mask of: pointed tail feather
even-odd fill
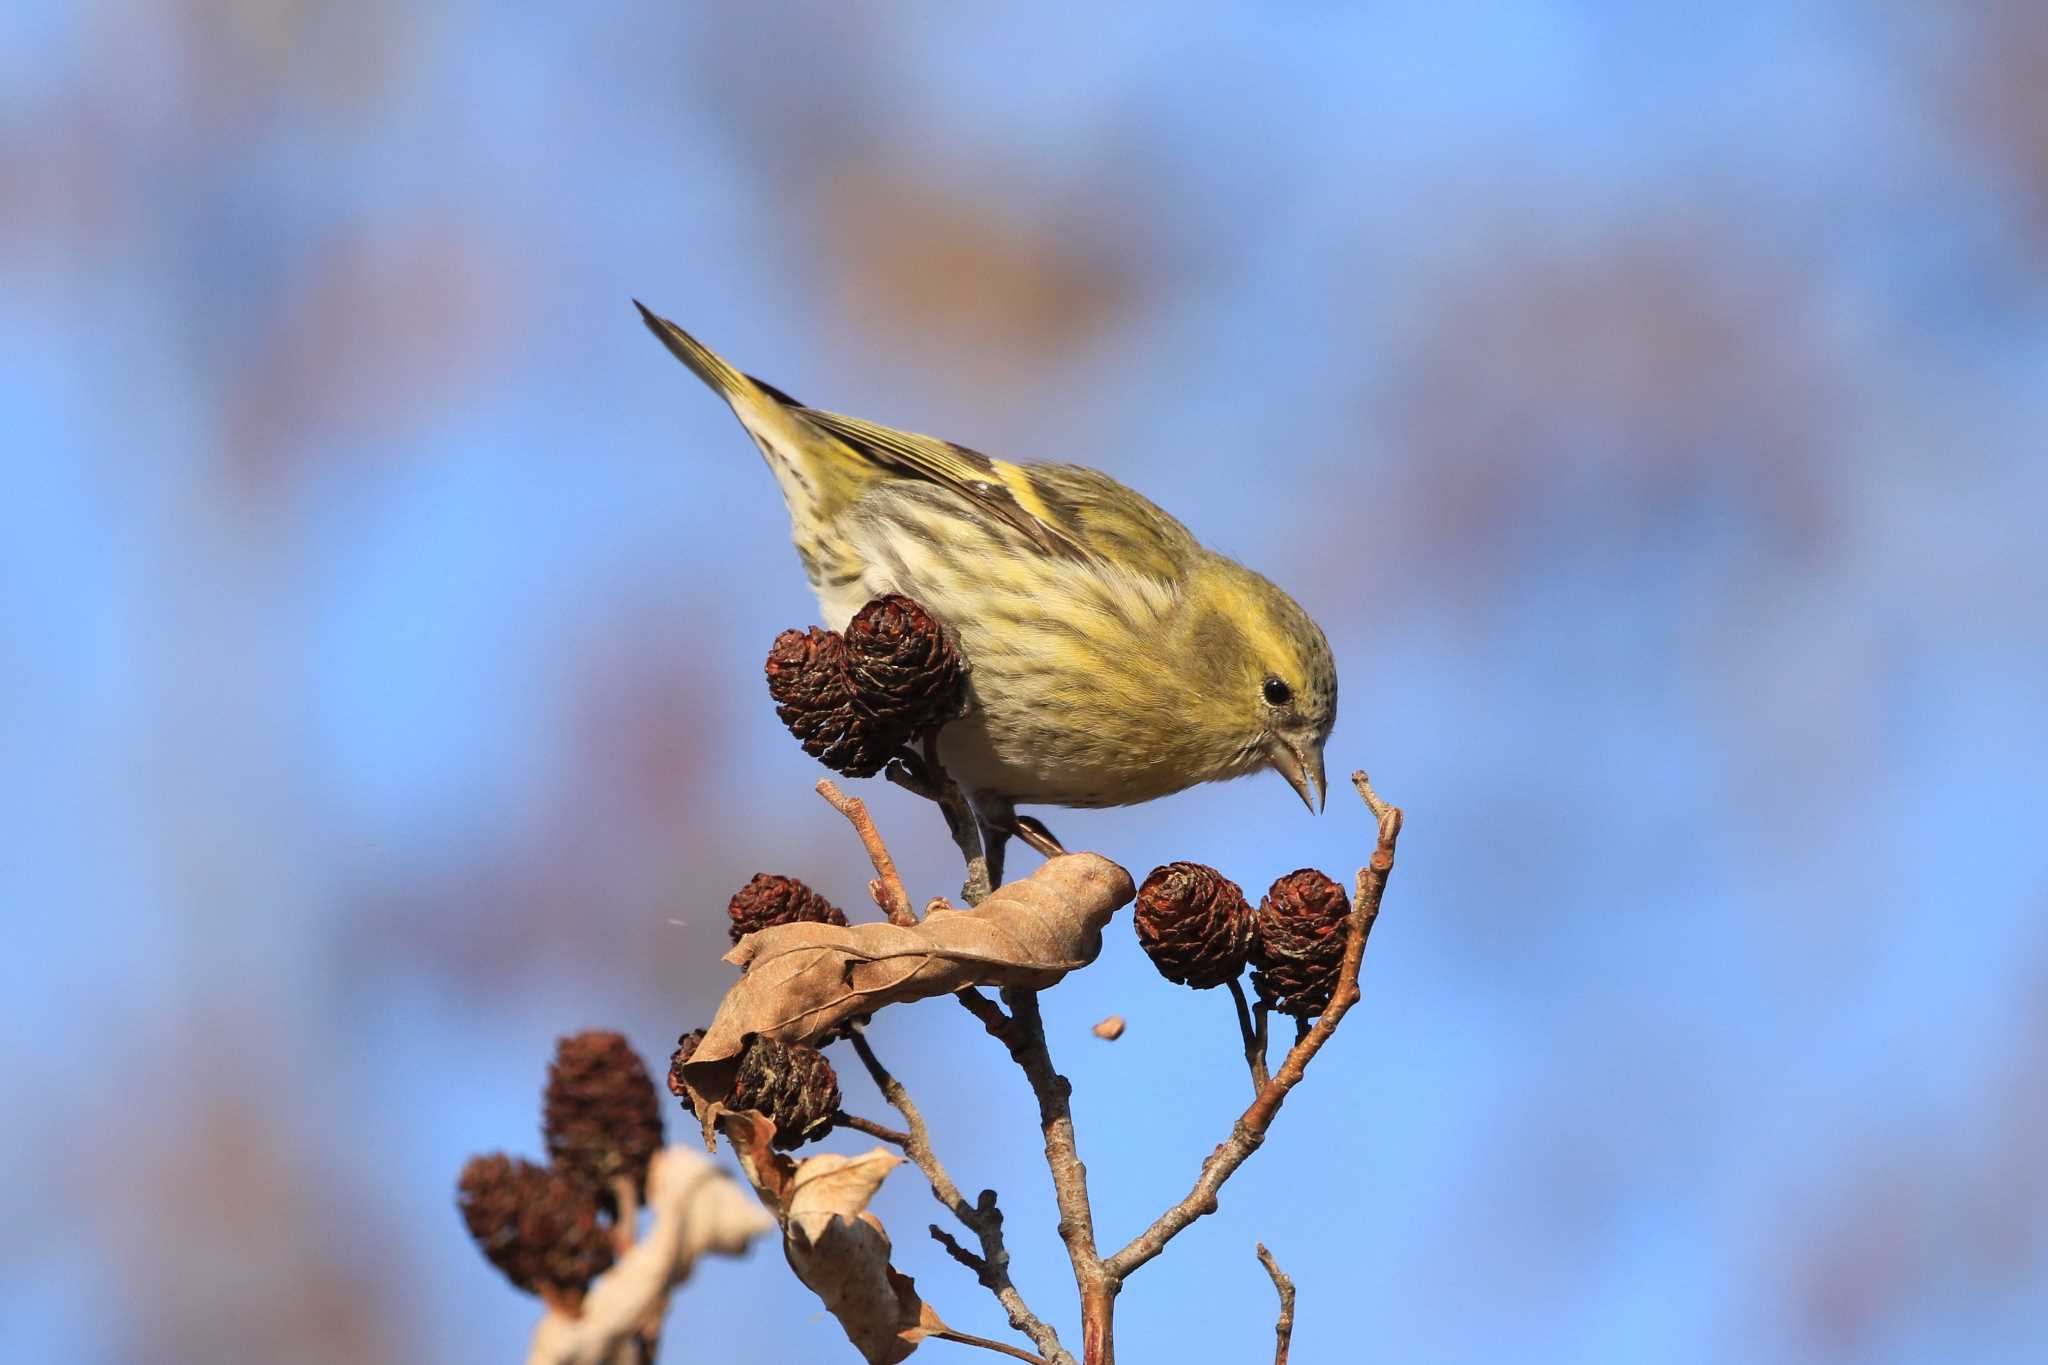
[[[708,386],[730,402],[738,398],[754,396],[762,388],[672,322],[654,313],[636,299],[634,303],[649,330],[681,361]]]
[[[767,449],[778,446],[784,458],[801,458],[802,452],[820,447],[843,451],[843,447],[801,416],[802,404],[778,388],[745,374],[672,322],[651,311],[636,299],[634,303],[649,330],[683,363],[730,406],[747,430]]]
[[[778,482],[798,532],[799,547],[807,545],[807,529],[827,522],[883,472],[843,441],[811,420],[809,411],[783,391],[739,371],[685,331],[634,300],[646,325],[668,350],[726,402],[762,452]]]

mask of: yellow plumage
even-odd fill
[[[1324,633],[1290,597],[1259,575],[1202,547],[1176,519],[1103,473],[1074,465],[1009,463],[947,442],[808,407],[737,370],[678,327],[641,307],[648,328],[731,407],[773,470],[789,512],[795,546],[829,625],[839,629],[872,596],[898,591],[920,602],[957,632],[970,672],[970,710],[940,735],[940,757],[992,829],[1005,829],[1018,802],[1090,807],[1133,803],[1272,766],[1309,802],[1323,795],[1322,747],[1336,713],[1336,674]]]

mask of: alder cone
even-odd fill
[[[783,1150],[793,1149],[828,1134],[843,1101],[835,1070],[819,1050],[803,1044],[786,1044],[759,1034],[751,1039],[742,1053],[731,1093],[724,1103],[729,1110],[757,1110],[771,1120],[775,1129],[772,1145]],[[688,1113],[697,1112],[682,1071],[707,1033],[702,1028],[682,1035],[672,1059],[669,1086]]]
[[[559,1039],[544,1092],[543,1133],[554,1169],[591,1187],[608,1204],[612,1179],[625,1175],[639,1191],[644,1189],[648,1163],[664,1141],[658,1099],[648,1070],[621,1034],[604,1031],[587,1031]]]
[[[684,1078],[683,1068],[694,1054],[708,1031],[702,1028],[688,1031],[679,1036],[677,1046],[672,1055],[668,1078],[668,1089],[677,1098],[686,1112],[696,1115],[696,1108],[689,1089]]]
[[[534,1293],[544,1287],[581,1293],[592,1279],[612,1264],[613,1246],[607,1229],[599,1222],[597,1202],[591,1190],[565,1174],[498,1154],[473,1158],[465,1165],[458,1182],[458,1207],[478,1248],[517,1288]]]
[[[857,705],[880,721],[896,724],[910,738],[946,722],[960,711],[965,673],[958,650],[940,623],[921,605],[902,594],[886,594],[867,603],[850,621],[844,633],[848,669]]]
[[[858,706],[849,672],[846,643],[837,633],[813,627],[807,631],[787,630],[777,636],[765,661],[765,675],[780,719],[808,753],[844,776],[867,777],[879,772],[898,751],[909,735],[895,722],[878,718]]]
[[[1252,954],[1254,985],[1261,999],[1278,1012],[1306,1019],[1321,1013],[1331,1001],[1340,973],[1348,936],[1350,905],[1343,887],[1318,870],[1304,868],[1277,879],[1263,899],[1257,917],[1257,935]]]
[[[731,942],[736,945],[748,934],[777,925],[802,922],[815,922],[844,927],[849,923],[843,912],[798,879],[761,872],[731,898],[728,907]]]
[[[1174,862],[1155,869],[1138,890],[1134,915],[1139,941],[1154,965],[1167,980],[1197,989],[1208,989],[1235,980],[1244,970],[1254,931],[1254,916],[1240,888],[1213,868],[1194,862]]]

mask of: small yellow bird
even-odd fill
[[[730,406],[777,478],[790,516],[795,546],[828,625],[841,629],[868,599],[895,591],[921,603],[956,632],[969,670],[969,709],[939,736],[939,758],[974,804],[987,836],[1013,832],[1017,802],[1094,808],[1135,803],[1271,766],[1314,812],[1325,794],[1323,747],[1335,719],[1338,680],[1325,633],[1291,597],[1253,571],[1200,545],[1178,520],[1101,472],[1070,464],[1010,464],[942,440],[811,408],[738,370],[676,326],[635,302],[649,330]]]

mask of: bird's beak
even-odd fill
[[[1268,740],[1267,753],[1269,764],[1286,779],[1312,814],[1320,812],[1325,796],[1325,778],[1323,757],[1320,745],[1313,747],[1299,746],[1294,742],[1279,735]]]

